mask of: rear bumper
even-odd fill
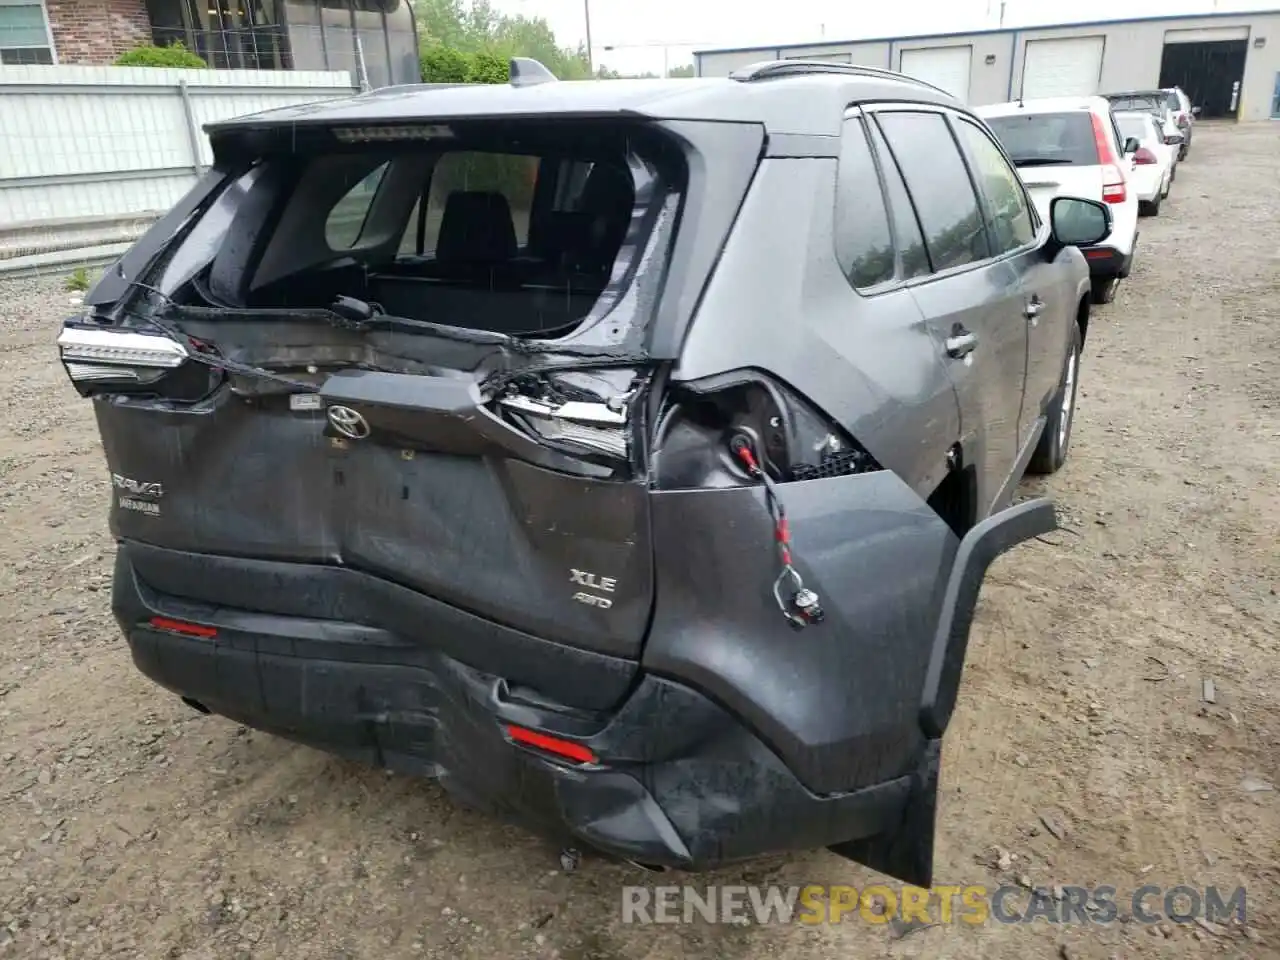
[[[318,633],[316,621],[195,607],[157,594],[137,579],[124,545],[118,553],[113,603],[137,667],[155,683],[234,721],[370,765],[436,779],[461,802],[563,841],[646,864],[696,869],[776,851],[815,848],[882,833],[900,818],[911,788],[907,776],[841,795],[820,797],[807,790],[775,754],[736,719],[702,695],[681,684],[646,674],[619,708],[606,714],[559,708],[522,697],[503,680],[437,652],[416,655],[410,665],[397,647],[353,624],[328,624]],[[599,762],[581,766],[514,743],[505,732],[510,723],[588,745]],[[150,625],[153,616],[216,630],[216,636],[192,636]]]
[[[944,585],[939,621],[921,649],[927,651],[919,697],[900,706],[917,716],[919,747],[905,772],[842,792],[818,793],[808,787],[758,728],[682,680],[643,673],[617,707],[595,711],[563,707],[435,648],[361,624],[250,612],[161,594],[141,578],[130,554],[153,549],[122,542],[117,556],[112,606],[140,670],[161,686],[238,722],[377,766],[437,779],[460,800],[553,837],[647,864],[698,870],[769,853],[825,847],[916,884],[931,883],[934,811],[941,738],[954,706],[972,618],[987,567],[1001,552],[1056,525],[1050,504],[1033,500],[979,523],[960,543]],[[597,761],[581,765],[514,743],[506,733],[509,723],[584,745]],[[173,630],[173,622],[200,625],[199,636]],[[263,561],[243,561],[264,574]],[[829,713],[817,697],[810,709]]]
[[[1127,276],[1132,263],[1133,252],[1125,253],[1115,248],[1106,246],[1082,247],[1091,277],[1099,279],[1108,279]]]

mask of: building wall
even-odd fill
[[[1157,87],[1167,31],[1245,25],[1251,30],[1238,112],[1239,119],[1249,121],[1269,118],[1280,66],[1280,12],[1122,22],[1104,24],[998,31],[840,44],[827,43],[809,47],[701,52],[695,55],[700,76],[723,76],[743,65],[765,59],[796,56],[802,53],[851,53],[852,63],[900,69],[902,50],[943,46],[971,46],[970,104],[975,105],[1005,101],[1020,94],[1026,43],[1032,40],[1095,36],[1105,36],[1100,92]],[[1259,37],[1266,41],[1263,47],[1254,46]],[[880,53],[885,53],[883,60],[873,58]]]
[[[951,37],[913,38],[892,42],[892,69],[900,71],[902,63],[902,53],[909,50],[956,46],[971,46],[971,66],[969,88],[969,102],[976,104],[1005,101],[1011,58],[1011,38],[1003,34],[970,34]],[[986,58],[994,56],[994,63],[986,64]]]
[[[44,0],[58,63],[92,65],[109,64],[123,52],[139,45],[151,43],[151,27],[145,0]]]

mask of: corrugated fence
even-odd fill
[[[212,161],[203,124],[272,108],[353,94],[358,90],[347,72],[212,70],[70,66],[0,66],[0,260],[55,250],[131,240],[189,189],[201,169]]]

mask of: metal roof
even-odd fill
[[[935,39],[944,39],[987,36],[1051,30],[1125,25],[1139,23],[1210,20],[1228,18],[1280,16],[1280,9],[1263,10],[1213,11],[1195,14],[1172,14],[1143,17],[1043,24],[1032,24],[968,31],[871,37],[837,40],[820,39],[809,42],[721,48],[693,51],[695,57],[717,54],[742,53],[780,54],[787,50],[838,47],[874,43],[896,43]]]
[[[905,77],[832,70],[777,76],[763,76],[746,82],[725,78],[646,80],[558,81],[518,87],[507,84],[405,85],[347,98],[283,107],[204,126],[214,137],[231,132],[299,125],[350,125],[562,118],[731,121],[763,124],[769,132],[838,137],[847,105],[858,100],[901,99],[960,106],[953,97]]]

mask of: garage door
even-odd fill
[[[971,65],[971,46],[948,46],[902,50],[900,60],[900,72],[935,85],[951,93],[963,102],[968,100]]]
[[[1103,36],[1028,41],[1025,48],[1023,76],[1021,90],[1024,99],[1065,96],[1090,96],[1098,93],[1104,46]]]

